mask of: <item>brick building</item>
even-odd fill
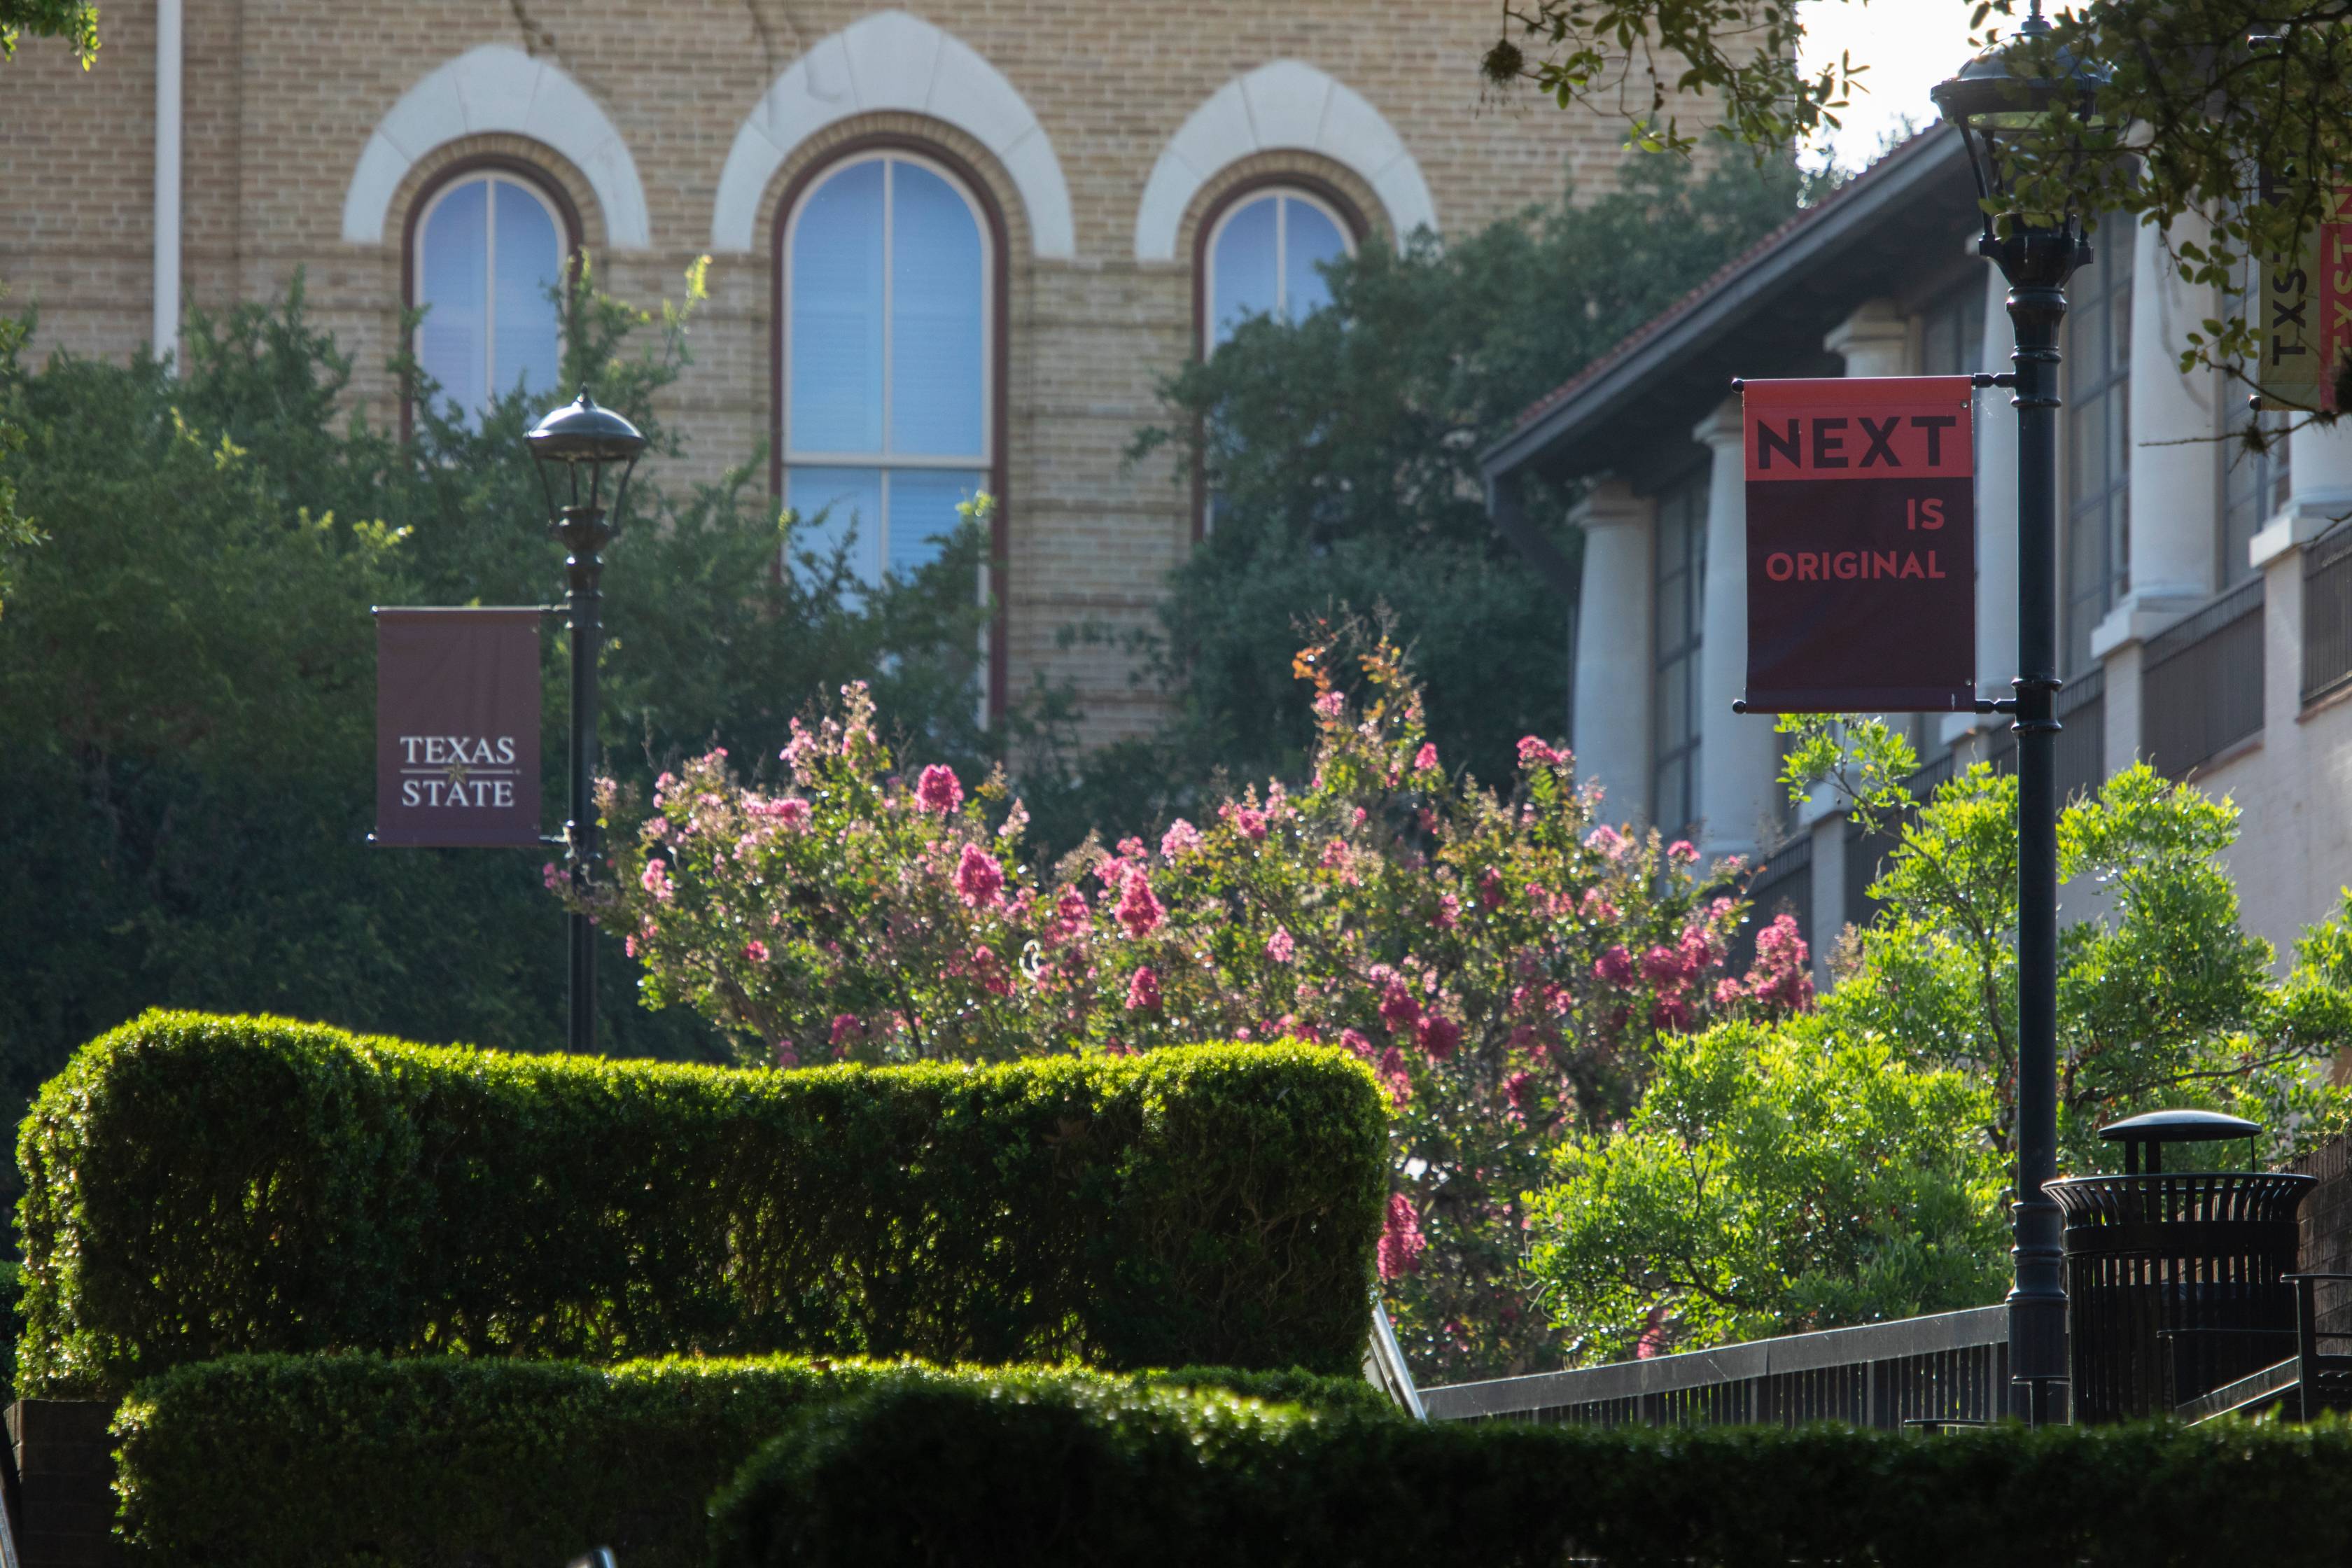
[[[1279,6],[1092,0],[937,0],[916,14],[838,0],[688,0],[657,8],[593,0],[369,0],[336,8],[279,0],[133,0],[107,7],[99,64],[85,76],[58,44],[31,39],[0,72],[0,280],[41,314],[37,345],[119,357],[175,337],[185,308],[273,299],[303,268],[313,310],[361,367],[358,390],[383,417],[401,304],[431,303],[419,353],[457,401],[552,379],[553,313],[539,291],[568,247],[584,247],[613,292],[641,302],[676,294],[695,257],[712,255],[711,296],[674,410],[697,466],[717,470],[771,443],[780,493],[856,511],[868,569],[919,559],[944,509],[979,482],[1002,494],[1004,574],[991,677],[999,699],[1041,668],[1076,679],[1097,735],[1133,732],[1151,716],[1123,672],[1055,647],[1066,624],[1139,625],[1199,522],[1165,462],[1128,467],[1122,450],[1158,411],[1153,387],[1236,310],[1310,308],[1318,257],[1428,228],[1455,235],[1610,174],[1619,132],[1543,104],[1484,104],[1475,65],[1496,19],[1491,0],[1290,0]]]

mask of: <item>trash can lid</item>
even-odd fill
[[[2259,1124],[2244,1119],[2205,1110],[2179,1109],[2150,1111],[2111,1123],[2098,1131],[2102,1140],[2148,1142],[2189,1142],[2252,1138],[2262,1131]]]

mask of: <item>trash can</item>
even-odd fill
[[[2284,1172],[2165,1172],[2162,1145],[2247,1139],[2250,1166],[2257,1123],[2206,1110],[2163,1110],[2133,1117],[2101,1129],[2101,1138],[2126,1144],[2126,1174],[2055,1179],[2044,1189],[2063,1213],[2072,1409],[2076,1422],[2099,1423],[2172,1414],[2181,1403],[2293,1356],[2296,1345],[2294,1286],[2281,1281],[2297,1268],[2296,1211],[2315,1183],[2313,1176]]]

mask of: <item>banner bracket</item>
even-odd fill
[[[1973,385],[1979,389],[1992,388],[2014,388],[2017,384],[2017,377],[2014,372],[1997,373],[1973,373],[1970,379]]]

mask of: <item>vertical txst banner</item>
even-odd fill
[[[2253,324],[2262,353],[2255,381],[2264,403],[2289,410],[2339,412],[2336,380],[2352,341],[2352,188],[2334,184],[2321,195],[2320,223],[2305,236],[2298,250],[2264,258],[2258,320]]]
[[[1967,376],[1750,381],[1744,385],[1748,625],[1748,710],[1761,712],[1869,712],[1967,710],[1975,700],[1975,525],[1973,510],[1972,380]]]
[[[415,847],[537,846],[541,842],[540,763],[541,612],[536,608],[444,609],[378,607],[377,844]]]

